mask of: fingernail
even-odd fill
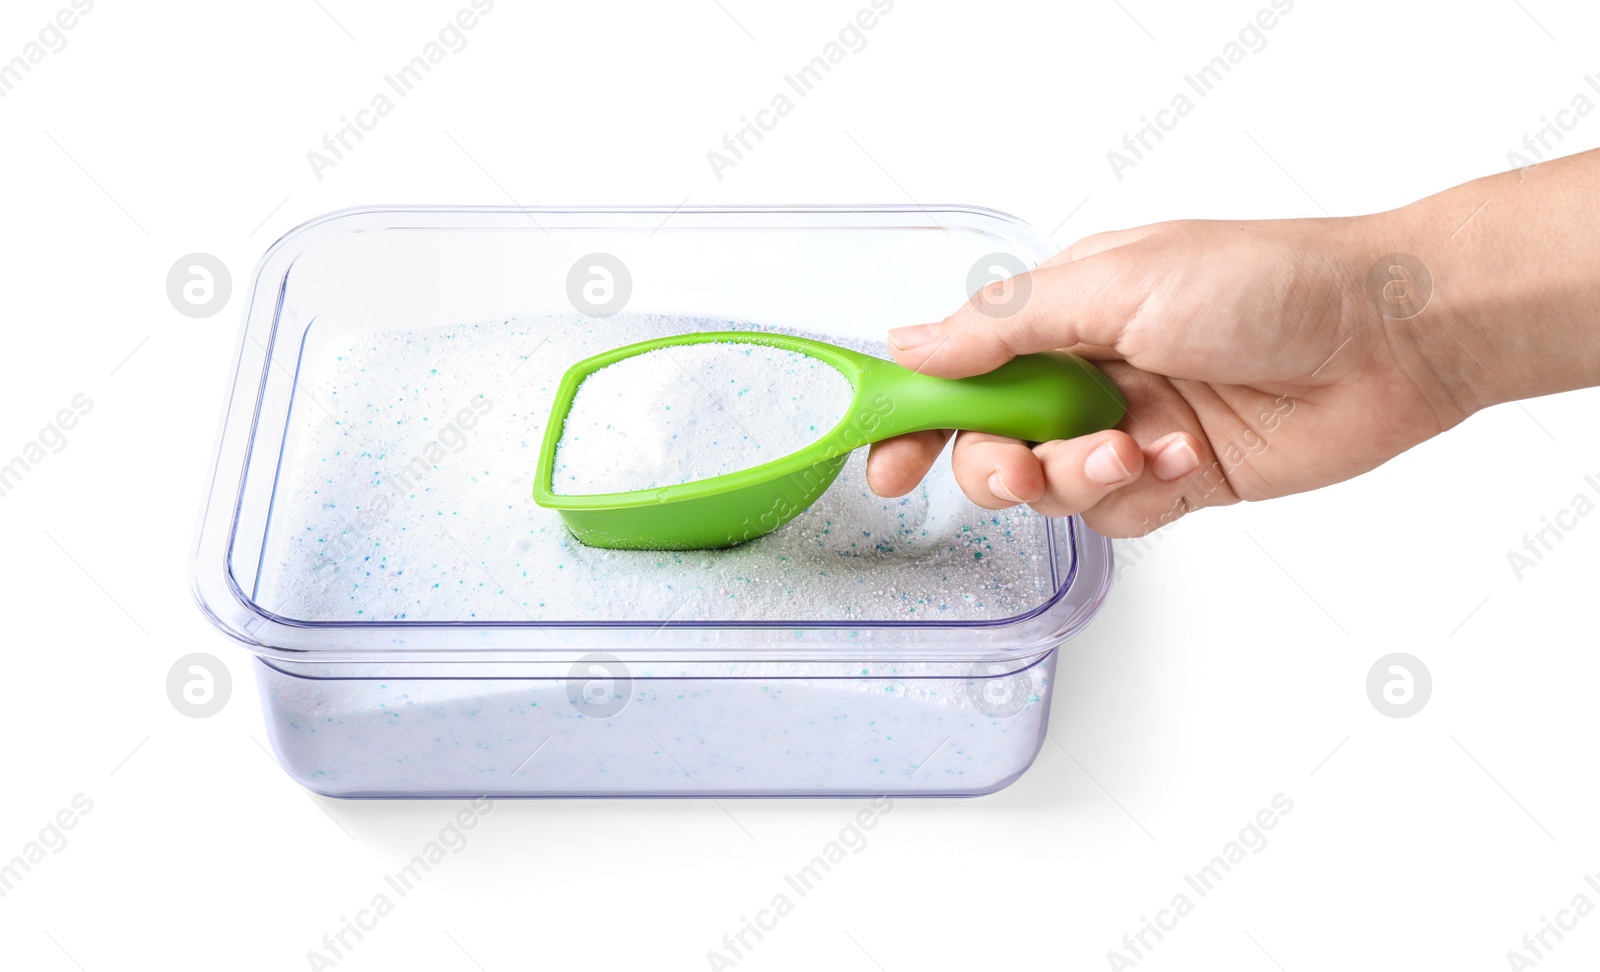
[[[987,487],[992,494],[1001,499],[1009,502],[1018,503],[1026,502],[1009,490],[999,472],[997,471],[988,476]]]
[[[1152,463],[1153,472],[1157,479],[1164,481],[1176,480],[1193,472],[1199,467],[1200,463],[1198,456],[1185,437],[1179,437],[1160,451]]]
[[[1091,481],[1107,486],[1117,485],[1128,481],[1133,478],[1122,461],[1111,443],[1106,443],[1092,451],[1087,457],[1084,464],[1084,472]]]
[[[943,323],[927,323],[891,329],[888,333],[888,342],[899,350],[910,350],[928,343],[938,338],[942,331]]]

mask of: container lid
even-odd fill
[[[1076,520],[976,508],[959,493],[944,458],[911,496],[884,500],[865,487],[863,449],[815,505],[774,534],[728,550],[667,553],[589,549],[570,537],[557,514],[532,503],[532,480],[555,386],[570,363],[611,348],[669,334],[720,329],[798,333],[880,355],[886,328],[941,318],[979,286],[1037,264],[1051,249],[1022,223],[998,213],[961,206],[734,209],[385,208],[332,213],[292,231],[262,258],[250,294],[196,551],[194,585],[201,607],[224,632],[279,663],[554,665],[600,649],[625,661],[685,674],[705,665],[806,664],[815,675],[946,670],[950,665],[1031,663],[1089,621],[1110,585],[1110,545]]]

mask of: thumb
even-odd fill
[[[888,347],[896,363],[920,373],[955,378],[987,373],[1017,355],[1081,345],[1115,348],[1127,321],[1143,302],[1149,288],[1146,279],[1126,257],[1113,250],[1070,262],[1041,266],[1008,279],[986,285],[945,320],[889,330]]]

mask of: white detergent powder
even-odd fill
[[[751,343],[709,342],[665,347],[621,360],[594,372],[581,383],[565,420],[555,459],[551,490],[558,494],[611,493],[675,485],[743,470],[788,455],[814,442],[839,422],[850,405],[854,387],[836,368],[811,356]]]
[[[474,621],[545,622],[678,621],[899,621],[941,624],[1011,618],[1047,602],[1058,584],[1047,541],[1048,521],[1024,509],[984,511],[963,498],[942,458],[926,481],[906,498],[880,498],[865,485],[865,449],[855,452],[836,482],[812,507],[772,534],[727,550],[663,552],[589,549],[570,536],[558,514],[532,502],[533,476],[556,388],[570,364],[606,350],[670,334],[762,328],[731,321],[624,314],[598,321],[574,314],[367,333],[313,325],[298,360],[296,400],[285,436],[254,600],[278,615],[306,621]],[[882,347],[813,335],[877,355]],[[790,447],[763,442],[763,452]],[[815,424],[832,426],[831,411]]]
[[[819,794],[980,793],[996,788],[1028,766],[1040,746],[1054,688],[1055,656],[1008,679],[977,685],[965,678],[764,678],[730,669],[727,677],[692,679],[655,678],[636,667],[625,706],[612,718],[591,718],[570,701],[568,683],[558,679],[458,678],[296,678],[259,664],[271,742],[285,768],[308,788],[334,795],[616,795],[620,792],[686,796]],[[987,694],[1016,700],[1001,711],[983,702]]]

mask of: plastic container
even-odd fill
[[[1111,583],[1111,547],[1077,520],[981,511],[962,498],[943,458],[922,488],[904,501],[879,501],[863,489],[859,454],[818,504],[772,535],[731,550],[680,555],[582,548],[530,500],[533,471],[556,377],[574,360],[635,338],[696,329],[776,329],[879,349],[885,328],[942,317],[980,285],[1035,264],[1052,249],[1018,220],[985,209],[888,207],[734,209],[384,208],[333,213],[292,231],[264,256],[251,289],[196,551],[193,587],[203,612],[252,652],[272,748],[288,774],[313,791],[339,797],[979,795],[1007,786],[1027,768],[1044,742],[1058,648],[1094,616]]]

